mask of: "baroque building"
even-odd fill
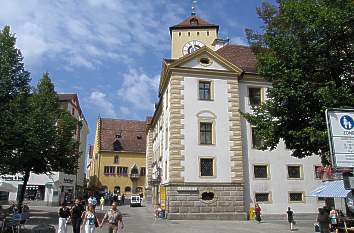
[[[256,106],[266,99],[266,93],[271,84],[268,80],[256,73],[256,58],[249,47],[229,44],[228,40],[218,38],[219,26],[208,22],[192,13],[192,15],[177,25],[170,27],[172,59],[163,59],[159,90],[159,101],[156,105],[153,116],[148,118],[146,130],[147,137],[146,162],[147,169],[146,190],[147,199],[155,205],[160,205],[166,211],[168,219],[245,219],[247,210],[256,202],[260,203],[265,214],[284,214],[289,205],[298,213],[313,213],[319,205],[324,204],[313,198],[307,198],[306,194],[314,189],[320,181],[314,171],[315,166],[320,166],[320,160],[316,157],[299,160],[290,156],[290,151],[281,143],[275,151],[257,151],[257,144],[262,143],[255,135],[256,129],[240,116],[240,111],[247,112],[253,111],[251,106]]]

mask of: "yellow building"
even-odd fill
[[[89,159],[89,174],[90,178],[89,187],[108,192],[125,194],[128,198],[132,194],[139,194],[144,192],[144,188],[146,171],[146,137],[144,132],[146,124],[145,121],[125,120],[98,118],[96,126],[96,131],[94,147]]]

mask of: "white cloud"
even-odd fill
[[[24,56],[26,65],[41,64],[52,58],[59,62],[64,62],[63,66],[82,67],[89,69],[93,69],[111,59],[116,62],[131,63],[134,56],[143,55],[146,51],[153,52],[169,51],[169,41],[168,26],[181,20],[177,15],[183,12],[182,7],[175,3],[163,4],[158,1],[132,1],[98,0],[74,1],[70,0],[52,1],[28,0],[24,1],[20,0],[0,0],[0,26],[7,24],[12,27],[12,31],[16,33],[18,40],[17,44]]]
[[[122,109],[121,110],[125,111],[129,110],[134,112],[149,111],[153,110],[153,106],[156,95],[154,95],[157,91],[159,83],[159,76],[150,77],[144,73],[142,69],[139,70],[130,68],[128,72],[122,75],[123,79],[121,86],[117,92],[120,99],[125,101],[126,106],[130,108]]]
[[[88,99],[89,105],[91,105],[98,111],[96,112],[100,112],[101,116],[102,117],[117,118],[117,115],[114,109],[114,107],[112,103],[103,92],[97,91],[93,91],[90,95]]]

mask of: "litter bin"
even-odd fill
[[[50,225],[40,224],[40,225],[33,227],[32,232],[33,233],[55,233],[56,231],[54,226]]]

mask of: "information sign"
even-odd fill
[[[333,167],[352,168],[354,167],[354,109],[326,109],[326,118],[330,145],[332,164]]]

